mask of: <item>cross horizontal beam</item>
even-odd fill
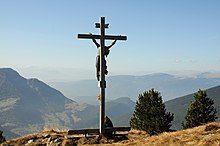
[[[83,34],[78,34],[78,38],[87,39],[93,39],[91,38],[97,39],[101,39],[101,35],[97,35]],[[109,40],[127,40],[127,36],[123,36],[119,35],[120,36],[114,36],[106,35],[105,34],[104,39]]]

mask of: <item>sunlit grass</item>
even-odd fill
[[[144,145],[145,146],[220,146],[220,123],[210,123],[205,125],[189,129],[177,131],[175,132],[165,132],[157,135],[151,136],[147,133],[144,131],[135,130],[131,130],[128,134],[128,140],[124,140],[122,141],[116,142],[113,140],[103,140],[99,142],[97,142],[97,136],[92,139],[93,138],[87,139],[81,135],[83,137],[80,139],[75,140],[71,139],[67,139],[66,137],[67,135],[67,131],[60,131],[59,129],[53,130],[45,130],[40,133],[36,133],[12,140],[7,142],[7,144],[13,144],[14,146],[23,145],[36,145],[40,143],[45,143],[44,144],[49,142],[54,144],[57,142],[53,141],[50,141],[52,137],[56,137],[61,140],[59,141],[62,146],[73,145],[77,145],[75,144],[82,145],[94,145],[92,146],[98,145],[96,146],[104,145],[108,146],[113,145],[118,146],[122,145],[127,146],[137,145],[140,146]],[[95,143],[100,143],[98,144],[93,144]]]

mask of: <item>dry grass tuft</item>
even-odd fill
[[[129,134],[144,135],[149,135],[146,131],[136,130],[132,129],[134,130],[129,131]]]

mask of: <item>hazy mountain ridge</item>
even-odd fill
[[[97,128],[99,123],[99,105],[95,106],[84,103],[85,104],[79,104],[66,97],[60,92],[56,89],[52,88],[41,81],[37,79],[27,79],[21,76],[15,71],[9,68],[0,69],[0,128],[5,131],[4,133],[7,139],[23,135],[40,131],[44,129],[70,129],[93,128]],[[125,114],[132,111],[130,104],[133,106],[132,101],[128,98],[120,98],[115,101],[110,101],[106,103],[106,109],[107,113],[114,122],[114,118]],[[116,113],[114,109],[120,109],[120,112]],[[124,107],[121,110],[120,107]],[[95,99],[98,102],[97,98]]]
[[[57,90],[52,88],[44,83],[36,79],[26,79],[22,77],[15,71],[9,68],[0,69],[0,126],[18,135],[22,135],[35,132],[47,128],[69,128],[74,127],[74,123],[77,123],[81,120],[76,113],[82,111],[88,107],[86,106],[82,106],[71,100],[65,97],[62,93]]]
[[[65,97],[62,93],[55,89],[36,79],[26,79],[22,77],[15,71],[11,69],[0,69],[0,128],[18,135],[22,135],[39,131],[39,130],[55,128],[64,129],[96,128],[97,128],[99,123],[99,105],[80,104]],[[119,76],[106,78],[110,84],[107,88],[108,93],[106,95],[107,99],[110,100],[109,92],[115,92],[115,99],[120,93],[120,87],[125,85],[129,86],[124,92],[130,90],[129,94],[136,85],[142,89],[146,89],[148,87],[143,87],[148,83],[149,88],[154,85],[153,81],[158,80],[162,81],[158,86],[164,87],[167,81],[174,84],[170,88],[177,84],[176,81],[173,76],[165,74],[156,74],[158,75],[134,76]],[[112,119],[114,126],[128,126],[132,114],[136,103],[129,98],[129,96],[122,96],[120,98],[106,102],[106,114]],[[186,108],[188,101],[189,100],[183,101],[178,104],[171,104],[171,106],[166,102],[168,111],[175,114],[175,119],[181,116],[184,117],[184,113],[178,111],[181,111],[182,103]],[[86,80],[78,83],[82,83],[80,87],[83,88],[82,92],[92,85],[96,85],[97,89],[97,81],[89,80],[89,83],[85,89],[84,84],[88,83]],[[192,80],[189,82],[198,81],[192,85],[198,85],[204,83],[207,79],[197,80]],[[186,79],[177,79],[180,80],[184,80],[180,83],[186,82],[184,85],[190,88]],[[97,97],[95,94],[93,100],[99,104]],[[135,97],[135,101],[138,95],[143,92],[138,90],[135,91],[139,93]],[[174,121],[173,125],[180,124],[178,120]],[[110,85],[114,85],[117,90],[109,89],[111,87],[115,87]],[[79,89],[74,86],[70,89],[75,90]],[[212,85],[213,82],[209,82],[205,85]],[[219,91],[215,91],[216,95],[220,95]],[[176,106],[181,109],[172,108]],[[154,88],[160,92],[160,89]],[[217,83],[215,79],[214,78],[214,83]],[[163,93],[160,94],[164,97]],[[151,80],[151,84],[148,82]],[[216,106],[220,107],[220,105]]]
[[[172,75],[160,73],[161,74],[153,74],[141,76],[125,75],[111,76],[106,78],[107,83],[106,94],[106,100],[110,100],[115,99],[119,97],[130,97],[135,102],[138,96],[138,95],[153,88],[161,93],[164,101],[166,101],[195,92],[200,88],[205,89],[220,85],[220,78],[206,78],[203,76],[191,77],[187,77],[181,78],[183,77],[177,77]],[[78,98],[81,97],[97,97],[99,90],[96,80],[83,80],[83,81],[55,83],[51,83],[49,84],[58,89],[67,96],[77,101],[83,101]],[[84,99],[91,103],[90,99]]]

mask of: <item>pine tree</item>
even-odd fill
[[[214,105],[214,101],[211,99],[207,97],[206,91],[199,89],[199,91],[198,92],[194,94],[194,97],[195,101],[191,103],[187,111],[185,118],[186,123],[184,124],[182,121],[182,125],[184,129],[189,128],[195,127],[206,123],[215,121],[217,118],[216,114],[217,112],[213,105]]]
[[[146,131],[147,132],[151,135],[159,133],[166,131],[169,131],[171,126],[171,122],[172,122],[174,118],[173,113],[172,115],[168,112],[166,112],[165,105],[162,100],[162,96],[160,96],[160,93],[152,89],[139,95],[138,100],[137,99],[135,110],[132,117],[130,121],[130,125],[133,129],[142,130]]]

